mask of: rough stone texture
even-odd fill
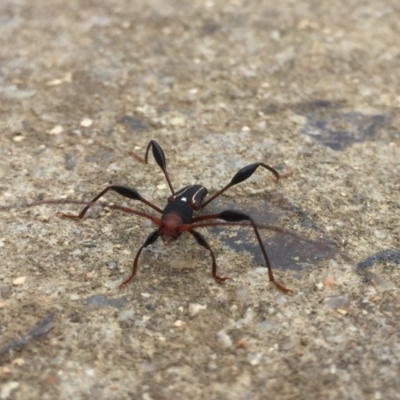
[[[130,185],[162,208],[169,193],[165,180],[153,159],[145,166],[128,154],[132,149],[142,154],[150,139],[156,139],[165,151],[171,177],[176,188],[195,182],[204,184],[213,193],[230,180],[239,167],[262,160],[292,175],[276,184],[268,172],[260,169],[246,182],[228,191],[211,209],[234,205],[243,210],[259,210],[252,216],[262,219],[272,206],[274,222],[313,240],[324,237],[335,243],[334,251],[323,253],[316,263],[301,262],[294,255],[292,268],[280,270],[279,256],[272,261],[276,277],[295,292],[286,297],[270,284],[258,258],[228,242],[221,230],[203,231],[214,250],[220,269],[232,278],[220,287],[210,276],[210,257],[188,236],[167,247],[158,242],[143,253],[140,273],[131,285],[120,291],[117,285],[128,276],[135,253],[152,229],[146,221],[118,212],[96,210],[80,223],[56,217],[59,211],[79,212],[78,205],[58,205],[2,210],[0,224],[0,352],[0,399],[324,399],[398,399],[400,359],[399,320],[400,98],[399,4],[396,0],[331,2],[285,0],[278,2],[246,1],[60,1],[3,0],[0,5],[0,205],[4,207],[41,199],[89,199],[112,182]],[[105,199],[144,210],[148,209],[110,193]],[[250,234],[239,241],[255,243]]]

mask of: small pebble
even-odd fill
[[[10,396],[11,392],[17,388],[18,388],[19,384],[19,382],[13,381],[9,382],[7,382],[2,385],[0,395],[0,399],[6,399]]]
[[[26,276],[22,276],[24,277],[20,277],[16,278],[13,282],[13,285],[17,286],[19,285],[23,285],[25,282],[27,278]]]
[[[188,308],[189,316],[192,317],[193,317],[198,314],[198,312],[207,308],[207,306],[206,305],[202,305],[194,303],[190,303]]]
[[[262,353],[257,353],[253,354],[250,354],[248,355],[248,359],[249,363],[253,366],[255,366],[259,364],[262,358]]]
[[[324,284],[329,287],[331,288],[335,288],[336,286],[336,282],[334,278],[332,277],[328,277],[324,280]]]
[[[19,142],[25,139],[26,138],[22,135],[19,134],[15,136],[14,135],[13,139],[15,142]]]
[[[220,347],[227,348],[232,347],[232,340],[229,335],[224,331],[226,330],[222,330],[217,333],[217,337],[218,343],[222,346]]]
[[[6,366],[0,369],[0,377],[5,377],[10,374],[11,374],[11,370]]]
[[[349,297],[348,293],[343,295],[339,295],[326,297],[323,302],[330,308],[333,309],[340,309],[346,305],[349,301]]]
[[[182,126],[186,123],[185,122],[184,118],[180,117],[173,117],[172,119],[171,117],[170,123],[171,125],[176,126]]]
[[[266,121],[262,120],[264,121],[261,121],[257,123],[256,122],[255,128],[254,126],[255,131],[260,132],[264,132],[266,129]]]
[[[60,78],[56,78],[49,81],[47,83],[48,86],[56,86],[64,83],[68,83],[72,81],[72,74],[73,73],[69,72],[64,75],[64,76]]]
[[[118,264],[119,263],[115,260],[111,260],[107,262],[107,265],[110,270],[113,270],[117,268]]]
[[[49,86],[55,86],[59,85],[63,83],[63,80],[61,79],[54,79],[47,82],[48,87]]]
[[[375,237],[379,239],[384,239],[386,238],[386,234],[385,233],[378,230],[375,230],[374,233]]]
[[[51,135],[57,135],[63,132],[64,129],[63,126],[59,125],[57,125],[54,127],[49,131],[47,132]]]
[[[93,120],[89,118],[84,118],[80,123],[81,126],[84,127],[89,127],[93,124]]]

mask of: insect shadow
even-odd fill
[[[267,249],[270,262],[276,268],[284,270],[294,270],[299,271],[318,264],[323,260],[332,258],[337,254],[336,245],[332,238],[309,217],[306,212],[278,191],[274,191],[264,195],[256,195],[242,205],[240,200],[235,202],[235,206],[245,209],[249,215],[257,216],[257,225],[262,232],[263,245]],[[254,264],[263,264],[263,257],[249,230],[237,229],[228,233],[219,226],[212,229],[225,245],[237,252],[248,252],[252,257]],[[218,200],[211,208],[219,209],[224,206]],[[228,202],[225,206],[231,207],[232,203]],[[284,229],[277,228],[284,227]]]

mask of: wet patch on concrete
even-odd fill
[[[345,114],[335,114],[319,119],[312,116],[307,116],[308,121],[307,125],[303,128],[303,132],[321,142],[326,146],[334,150],[341,151],[350,145],[357,142],[362,142],[376,136],[379,129],[385,121],[385,116],[379,115],[368,116],[356,112]]]
[[[264,107],[263,112],[267,114],[275,114],[288,109],[299,115],[306,117],[306,122],[300,131],[326,146],[336,151],[342,151],[353,144],[373,139],[377,137],[382,129],[387,125],[390,119],[388,115],[382,114],[366,114],[355,111],[347,111],[343,110],[344,106],[341,102],[333,102],[326,100],[319,99],[314,101],[299,103],[292,105],[288,104],[284,105],[268,104]]]
[[[386,262],[395,263],[396,265],[400,265],[400,250],[387,249],[374,254],[370,256],[366,259],[362,261],[357,264],[357,268],[358,270],[362,270],[370,267],[376,263],[382,262]]]
[[[4,347],[0,349],[0,363],[3,361],[3,357],[5,357],[11,353],[19,351],[26,347],[31,340],[42,336],[46,334],[54,327],[55,323],[55,313],[51,312],[48,316],[41,320],[23,336],[21,338],[14,340],[11,344]]]
[[[370,115],[357,112],[344,112],[337,108],[333,103],[322,100],[318,100],[313,102],[299,104],[294,107],[293,111],[306,117],[307,121],[305,125],[302,129],[302,132],[320,142],[324,145],[336,151],[342,151],[354,143],[361,142],[377,137],[380,131],[388,121],[388,116],[381,114],[374,114]]]
[[[119,123],[123,124],[130,130],[134,132],[143,132],[148,131],[149,128],[147,123],[142,119],[137,117],[134,117],[129,115],[125,115],[119,119]]]

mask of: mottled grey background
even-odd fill
[[[53,1],[1,0],[0,7],[0,399],[397,399],[400,388],[399,294],[400,84],[400,9],[397,1],[351,1],[335,3],[309,0],[257,1]],[[162,208],[170,192],[153,158],[146,166],[128,154],[133,150],[142,155],[150,138],[158,141],[165,152],[171,177],[176,189],[192,183],[202,183],[213,193],[229,181],[239,168],[261,160],[291,176],[276,183],[268,171],[259,170],[246,182],[230,190],[209,208],[213,212],[230,206],[249,212],[260,223],[274,224],[297,233],[305,240],[261,230],[277,279],[295,292],[286,297],[270,284],[251,230],[221,229],[202,230],[214,250],[220,270],[232,279],[218,286],[211,277],[209,255],[188,236],[167,247],[158,242],[143,252],[140,271],[133,284],[120,291],[117,285],[129,275],[135,253],[152,229],[147,222],[127,214],[96,209],[81,223],[58,218],[57,212],[78,212],[80,207],[72,204],[9,209],[31,201],[47,199],[90,199],[111,183],[131,185]],[[104,199],[149,211],[146,207],[111,194]]]

